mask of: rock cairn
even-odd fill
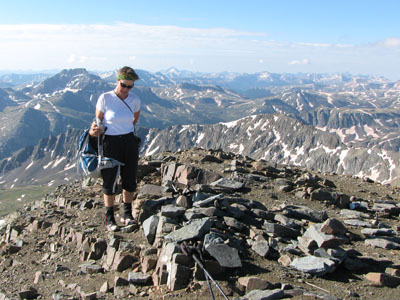
[[[385,199],[367,200],[341,193],[333,181],[300,169],[283,167],[219,151],[195,150],[175,153],[166,153],[157,157],[146,157],[140,161],[140,182],[135,203],[134,212],[139,224],[122,227],[119,233],[104,232],[100,183],[88,180],[58,187],[56,192],[8,217],[7,225],[2,228],[1,279],[13,282],[12,286],[2,285],[0,299],[48,299],[49,295],[54,299],[108,299],[136,297],[146,299],[164,299],[165,295],[182,292],[188,297],[194,295],[207,296],[204,271],[190,256],[182,253],[182,243],[195,248],[194,255],[199,256],[208,272],[222,284],[224,293],[233,299],[280,299],[290,297],[311,297],[323,299],[337,299],[344,291],[327,290],[310,281],[346,273],[363,277],[363,282],[392,291],[400,285],[400,271],[399,202],[388,195]],[[370,249],[394,253],[393,260],[380,260],[364,254],[360,249]],[[265,279],[266,266],[272,262],[280,273],[275,282]],[[356,289],[347,289],[347,296],[358,297]],[[26,282],[18,281],[24,272],[32,278]],[[253,199],[252,194],[256,190],[262,193],[258,200]],[[45,289],[47,280],[58,283]],[[31,264],[23,267],[27,255]],[[50,265],[54,268],[50,273],[46,267]],[[257,267],[263,271],[255,273]]]

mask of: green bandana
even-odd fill
[[[130,80],[135,81],[135,79],[133,75],[131,74],[118,74],[117,76],[117,80]]]

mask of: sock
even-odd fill
[[[132,203],[124,203],[124,213],[131,215],[132,213]]]
[[[114,207],[112,206],[110,207],[106,207],[106,215],[114,215]]]

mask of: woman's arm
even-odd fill
[[[134,112],[133,124],[136,125],[137,121],[138,122],[140,115],[140,110],[136,112]]]

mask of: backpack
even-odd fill
[[[102,145],[103,135],[95,138],[91,138],[89,134],[89,129],[86,129],[81,135],[78,140],[77,159],[77,163],[78,173],[82,174],[89,177],[96,178],[101,177],[101,170],[105,168],[109,168],[118,167],[118,175],[120,171],[120,166],[123,166],[124,164],[114,159],[105,157],[102,154]],[[93,143],[95,139],[97,139],[97,147]]]

